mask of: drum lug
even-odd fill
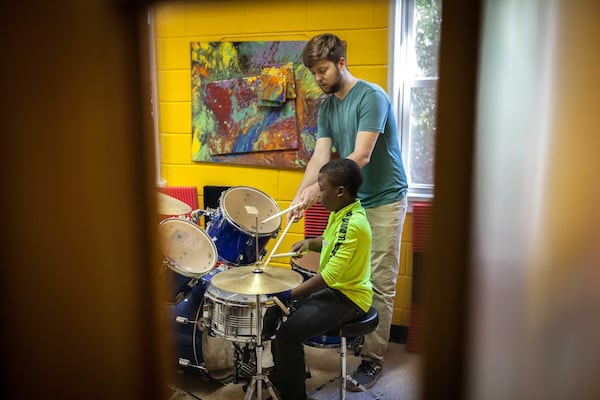
[[[182,325],[195,325],[201,330],[207,327],[203,317],[201,320],[192,321],[187,317],[182,317],[181,315],[177,315],[179,316],[175,317],[175,322]]]
[[[184,299],[185,295],[185,294],[180,292],[175,296],[174,303],[174,304],[178,304],[179,303]]]
[[[189,318],[181,316],[177,316],[175,319],[176,322],[180,324],[187,325],[196,325],[196,322],[190,322]]]

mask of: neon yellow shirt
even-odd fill
[[[328,286],[341,292],[363,310],[367,312],[372,303],[373,290],[370,279],[371,273],[370,256],[372,235],[365,211],[358,199],[355,202],[336,212],[331,212],[329,217],[327,226],[323,234],[323,241],[320,258],[319,272]]]

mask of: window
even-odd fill
[[[393,89],[393,101],[396,108],[403,157],[409,185],[409,198],[428,198],[433,196],[434,180],[434,166],[436,123],[435,125],[438,74],[438,51],[440,39],[441,17],[441,0],[396,0],[396,7],[394,15],[393,46],[393,70],[392,75]]]

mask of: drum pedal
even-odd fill
[[[191,365],[191,364],[190,360],[182,358],[179,358],[179,365],[184,366],[182,367],[187,367]]]
[[[169,398],[169,400],[174,400],[180,398],[192,397],[193,398],[198,400],[202,400],[201,398],[188,391],[177,386],[169,383],[167,383],[168,388],[173,392]]]
[[[187,368],[191,368],[199,371],[205,374],[209,374],[207,373],[209,372],[207,368],[201,365],[196,365],[192,364],[190,360],[183,358],[179,358],[178,360],[178,364],[183,367]]]

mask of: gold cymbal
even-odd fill
[[[157,192],[158,208],[158,214],[163,215],[180,215],[189,213],[192,209],[189,205],[175,198],[165,194],[161,192]]]
[[[255,294],[255,295],[276,293],[291,289],[303,282],[303,277],[299,273],[285,268],[269,266],[265,267],[251,266],[244,266],[242,267],[235,267],[219,273],[212,277],[211,284],[222,290],[235,293],[244,294]]]

